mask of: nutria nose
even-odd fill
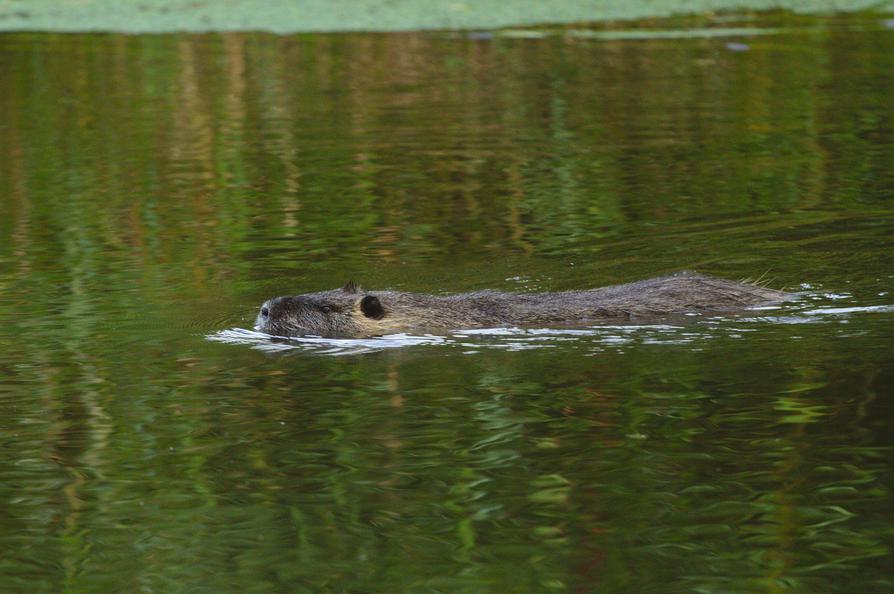
[[[264,318],[269,318],[272,314],[277,316],[282,315],[283,307],[288,305],[293,299],[289,297],[276,297],[270,299],[263,303],[260,312],[260,316]]]
[[[272,298],[263,303],[260,309],[260,318],[268,319],[272,311],[276,309],[277,304],[281,301],[281,298]]]

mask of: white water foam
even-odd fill
[[[326,338],[314,336],[292,337],[280,337],[242,328],[224,330],[207,336],[208,340],[227,344],[242,345],[267,352],[305,351],[328,355],[348,355],[375,352],[402,347],[448,345],[461,347],[470,353],[486,350],[519,351],[533,349],[554,348],[561,345],[578,342],[597,352],[609,348],[618,348],[633,344],[669,344],[684,345],[722,336],[740,338],[759,329],[749,324],[817,324],[834,321],[838,323],[853,315],[894,313],[894,305],[853,306],[849,307],[815,307],[817,301],[810,298],[812,309],[800,309],[777,305],[751,308],[747,310],[757,315],[697,317],[687,319],[683,324],[655,324],[599,325],[581,328],[521,328],[517,327],[458,329],[445,335],[422,334],[418,335],[402,333],[366,338]],[[828,300],[839,300],[841,295],[821,295]]]

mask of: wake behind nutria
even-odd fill
[[[584,324],[606,322],[633,321],[691,312],[722,312],[786,300],[790,294],[747,282],[737,282],[690,273],[681,273],[631,283],[587,290],[523,294],[487,290],[444,296],[392,291],[365,291],[351,281],[341,289],[269,299],[260,308],[255,327],[258,331],[277,336],[365,337],[408,332],[436,332],[456,329],[516,326]]]

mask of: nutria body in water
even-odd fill
[[[746,307],[782,301],[792,295],[745,282],[736,282],[689,273],[682,273],[632,283],[588,290],[526,294],[486,291],[441,296],[391,291],[364,291],[352,282],[340,289],[308,294],[270,299],[262,305],[254,327],[259,331],[278,336],[365,337],[406,332],[437,332],[455,329],[512,326],[541,326],[636,321],[692,312],[719,312],[739,310]]]

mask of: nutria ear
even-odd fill
[[[359,287],[354,280],[349,280],[346,284],[342,289],[345,293],[355,294],[359,291]]]
[[[384,309],[378,298],[372,295],[367,295],[360,301],[360,307],[363,314],[367,317],[378,320],[383,318],[385,314]]]

